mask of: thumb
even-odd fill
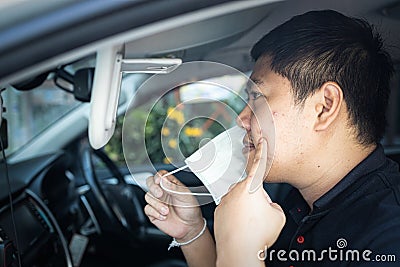
[[[269,195],[263,187],[262,190],[264,194],[265,197],[270,204],[272,204],[273,203]]]
[[[260,139],[256,148],[255,156],[250,170],[248,176],[246,180],[246,183],[248,183],[248,189],[250,193],[254,193],[262,184],[264,179],[267,168],[267,159],[268,161],[267,152],[267,140],[264,138],[260,138]]]
[[[284,212],[281,206],[277,203],[273,202],[274,203],[270,203],[270,206],[274,208],[279,211],[279,212],[284,213]]]
[[[179,193],[180,192],[190,192],[186,186],[174,176],[173,175],[169,175],[169,176],[160,177],[160,187],[168,192],[174,193],[175,192]]]
[[[168,173],[172,173],[165,170],[159,170],[155,175],[155,182],[156,184],[160,184],[161,178],[167,177],[166,178],[167,180],[173,182],[175,184],[183,184],[173,175],[172,174],[168,175]]]

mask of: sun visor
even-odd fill
[[[111,138],[115,130],[116,116],[120,91],[121,78],[123,73],[140,73],[163,74],[168,74],[178,67],[182,63],[182,59],[123,59],[123,46],[111,46],[99,50],[97,54],[92,93],[91,98],[90,106],[89,128],[88,126],[90,144],[94,149],[98,149],[105,145]]]

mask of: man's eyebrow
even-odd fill
[[[248,93],[250,92],[253,87],[253,83],[254,84],[258,86],[263,84],[265,83],[261,80],[254,78],[250,78],[250,79],[247,83],[245,88],[245,92]]]
[[[251,81],[257,85],[262,85],[264,82],[263,81],[256,78],[251,78]]]

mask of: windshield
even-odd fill
[[[61,90],[54,84],[53,80],[46,80],[41,86],[29,91],[18,91],[9,85],[2,94],[6,111],[3,116],[7,120],[8,132],[8,147],[5,151],[8,156],[18,150],[25,145],[51,125],[77,106],[79,102],[75,100],[73,95]]]
[[[109,142],[105,147],[105,151],[111,159],[122,167],[126,162],[130,162],[136,166],[146,166],[148,157],[156,165],[175,163],[179,164],[185,159],[180,156],[187,157],[199,148],[201,142],[213,138],[223,131],[224,127],[229,128],[235,125],[236,116],[244,107],[244,90],[247,80],[244,75],[230,74],[185,84],[168,91],[160,98],[149,98],[136,107],[129,110],[117,118],[115,133]],[[131,86],[134,77],[132,74],[126,76],[123,82],[123,86]],[[232,91],[216,86],[219,84],[229,85]],[[145,152],[141,154],[140,149],[142,142],[145,142]],[[125,124],[125,135],[123,143],[123,124]],[[183,155],[175,153],[178,149]]]

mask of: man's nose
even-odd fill
[[[250,108],[247,104],[245,107],[238,116],[236,120],[237,125],[242,128],[243,128],[248,131],[250,131],[251,121],[251,115],[252,113]]]

